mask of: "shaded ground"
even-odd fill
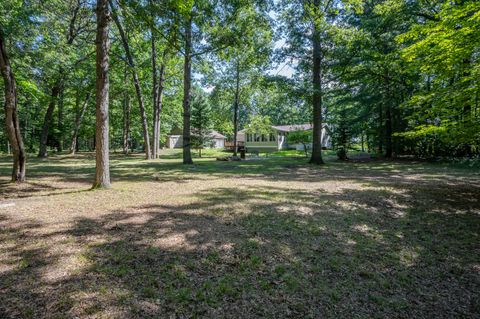
[[[89,191],[93,176],[94,163],[90,154],[74,158],[58,156],[45,160],[30,159],[29,183],[23,186],[5,185],[10,169],[8,158],[0,158],[0,256],[0,318],[182,318],[186,317],[229,318],[265,317],[269,318],[402,317],[474,318],[480,316],[480,176],[478,171],[415,162],[391,162],[341,163],[331,160],[322,168],[306,165],[304,158],[273,158],[242,162],[217,162],[212,159],[199,160],[195,166],[182,166],[174,154],[168,154],[160,161],[144,161],[136,156],[125,158],[114,156],[112,162],[113,190]]]

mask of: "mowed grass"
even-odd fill
[[[145,161],[141,155],[124,156],[112,154],[111,168],[113,184],[112,189],[91,191],[94,171],[94,154],[56,155],[44,160],[29,158],[28,183],[18,186],[7,183],[11,165],[8,157],[0,157],[0,318],[376,318],[450,318],[454,317],[473,318],[480,316],[480,174],[476,170],[440,164],[406,161],[337,162],[332,154],[323,167],[311,166],[303,156],[260,157],[242,162],[218,162],[214,158],[218,153],[209,153],[190,167],[182,165],[179,151],[168,151],[159,160]]]

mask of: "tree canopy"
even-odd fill
[[[109,30],[109,150],[145,152],[147,158],[157,158],[169,132],[175,128],[184,128],[184,163],[191,163],[190,146],[192,87],[200,87],[209,102],[211,127],[236,142],[237,132],[246,127],[251,119],[269,118],[272,125],[313,123],[312,162],[321,163],[321,150],[317,147],[322,124],[327,123],[332,133],[334,147],[359,148],[391,157],[406,154],[426,157],[439,156],[475,156],[480,152],[479,87],[480,5],[477,1],[371,0],[278,0],[224,0],[152,1],[110,0],[108,8]],[[43,157],[52,152],[74,151],[91,151],[95,149],[95,72],[96,2],[88,0],[6,1],[0,3],[0,20],[5,70],[11,70],[13,77],[3,74],[1,100],[8,101],[11,85],[15,82],[15,108],[1,115],[8,128],[18,116],[18,129],[25,151]],[[0,132],[0,150],[6,152],[20,146],[12,129]]]

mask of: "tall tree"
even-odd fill
[[[233,133],[234,155],[237,156],[237,133],[239,129],[239,118],[240,106],[248,97],[244,95],[253,82],[265,68],[269,61],[269,56],[271,51],[273,31],[265,10],[254,1],[244,1],[235,3],[232,18],[231,36],[233,40],[230,46],[216,54],[212,73],[209,80],[216,90],[221,90],[232,98],[231,104],[233,111]]]
[[[84,101],[79,111],[76,115],[76,118],[71,142],[70,151],[71,154],[74,155],[77,149],[78,139],[78,133],[82,122],[91,97],[91,92],[89,91],[86,96]]]
[[[312,152],[310,160],[310,163],[317,164],[323,164],[322,153],[322,105],[322,67],[321,32],[322,34],[321,25],[323,21],[318,19],[329,10],[328,3],[322,5],[321,0],[314,0],[311,9],[313,13],[312,22],[313,27],[312,38],[312,44],[313,48],[312,52],[313,66],[312,73],[313,95],[312,99],[313,109],[313,127]]]
[[[63,79],[58,78],[53,86],[51,90],[50,101],[45,114],[40,141],[40,146],[39,150],[38,157],[47,157],[48,154],[47,149],[47,145],[49,133],[50,126],[53,119],[53,113],[58,100],[59,95],[62,89],[61,83]]]
[[[96,132],[95,136],[96,152],[96,173],[93,188],[110,188],[109,148],[109,57],[109,47],[110,45],[108,36],[109,32],[109,23],[111,19],[108,4],[108,0],[97,0],[97,9],[96,7],[97,21],[96,50]]]
[[[226,48],[230,46],[234,40],[231,30],[231,23],[232,8],[229,1],[192,0],[185,3],[177,4],[176,8],[180,22],[183,26],[181,37],[183,43],[182,48],[178,51],[184,56],[183,103],[183,164],[192,164],[190,133],[191,129],[190,124],[191,93],[192,83],[192,63],[194,58],[198,59],[203,56]]]
[[[192,17],[190,16],[186,18],[185,24],[184,35],[185,39],[184,54],[184,79],[183,83],[184,87],[183,98],[183,158],[183,164],[193,164],[191,153],[191,145],[190,136],[191,134],[190,117],[191,89],[192,75]]]
[[[132,72],[134,84],[138,101],[140,111],[142,128],[143,130],[144,145],[146,157],[146,159],[150,159],[152,154],[151,153],[151,148],[149,134],[148,123],[143,95],[137,70],[126,34],[125,33],[116,9],[114,5],[112,0],[108,0],[109,3],[112,10],[113,19],[116,25],[120,35],[125,52],[127,60]]]
[[[312,120],[313,126],[312,151],[310,163],[317,164],[323,164],[322,153],[322,137],[325,89],[330,82],[329,76],[329,63],[331,59],[332,39],[336,27],[334,23],[342,6],[342,1],[334,0],[310,0],[306,1],[294,0],[284,0],[279,3],[281,14],[281,25],[285,39],[285,44],[282,49],[284,58],[289,61],[295,61],[300,80],[307,84],[307,78],[310,77],[309,84],[305,91],[305,96],[312,104]]]
[[[17,106],[17,96],[16,83],[9,59],[5,44],[4,33],[0,25],[0,68],[4,82],[5,96],[5,117],[8,139],[12,149],[13,157],[13,162],[12,181],[19,183],[24,182],[26,177],[26,156],[22,136],[20,130],[20,121],[18,117]]]
[[[54,19],[47,19],[46,27],[53,30],[45,31],[51,34],[46,42],[52,42],[53,47],[52,50],[59,50],[54,46],[60,46],[62,50],[51,55],[55,56],[59,56],[58,59],[52,59],[54,64],[54,70],[53,74],[47,73],[51,78],[49,82],[51,86],[49,102],[44,118],[40,142],[38,157],[46,157],[48,154],[47,147],[51,124],[53,123],[53,115],[56,105],[59,104],[59,115],[61,118],[63,111],[62,106],[66,80],[69,72],[78,62],[76,58],[68,59],[68,63],[62,63],[65,56],[69,57],[68,50],[73,49],[74,41],[83,33],[87,31],[88,19],[83,16],[83,12],[86,6],[81,0],[63,3],[57,7],[51,3],[48,4],[54,12],[63,14],[62,10],[66,10],[68,19],[60,20],[60,26],[57,26],[58,15],[53,15]],[[62,138],[57,138],[58,142]],[[61,144],[58,149],[61,150]],[[62,52],[64,50],[68,52]]]
[[[191,114],[192,133],[191,138],[191,143],[194,148],[198,149],[199,153],[199,157],[201,157],[201,152],[203,148],[208,146],[212,139],[212,125],[211,106],[205,95],[200,88],[196,88],[192,101]]]

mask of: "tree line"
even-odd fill
[[[108,156],[110,150],[118,148],[126,154],[134,150],[144,151],[146,159],[158,158],[167,133],[176,127],[183,130],[183,163],[192,164],[191,147],[199,143],[192,133],[192,126],[214,128],[230,137],[237,144],[236,133],[256,116],[268,117],[273,124],[313,123],[311,163],[322,164],[321,131],[325,122],[329,125],[336,149],[356,147],[388,157],[405,154],[427,157],[436,156],[478,156],[480,143],[479,96],[480,4],[475,1],[385,0],[189,0],[185,1],[131,0],[4,0],[0,5],[0,65],[4,87],[5,127],[0,136],[1,147],[13,153],[12,181],[25,181],[27,153],[36,152],[38,157],[47,157],[50,150],[75,152],[81,149],[95,150],[97,159],[96,186],[106,187],[110,184]]]

